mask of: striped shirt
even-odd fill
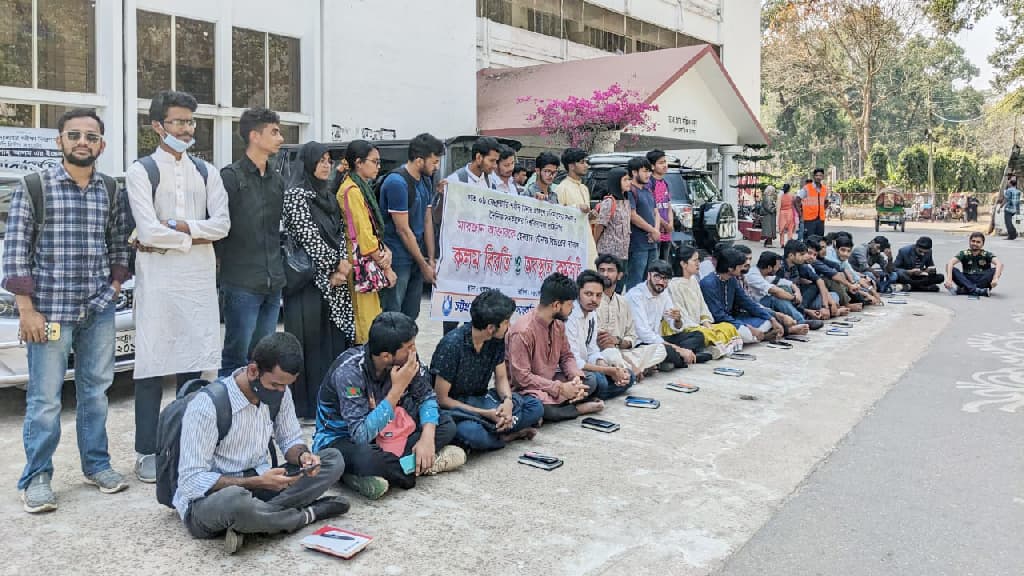
[[[124,206],[117,204],[113,217],[109,218],[109,195],[101,175],[95,170],[86,189],[79,187],[61,164],[42,173],[45,217],[37,239],[33,204],[23,184],[17,186],[12,195],[7,224],[2,262],[4,288],[14,294],[31,296],[35,308],[50,322],[72,323],[82,321],[89,313],[106,309],[114,300],[113,280],[124,281],[129,278],[128,267],[127,223]]]
[[[246,470],[253,469],[259,475],[270,469],[267,446],[272,435],[281,452],[286,453],[290,448],[303,443],[301,429],[296,416],[290,388],[284,394],[276,422],[271,422],[268,405],[261,403],[255,406],[246,398],[235,381],[235,375],[245,368],[241,368],[233,374],[220,379],[227,387],[232,412],[231,428],[219,445],[215,405],[207,394],[198,394],[190,401],[182,418],[181,429],[178,486],[172,501],[181,518],[185,518],[190,503],[207,495],[221,476],[242,477]]]

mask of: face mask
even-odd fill
[[[163,143],[179,154],[183,153],[195,143],[195,139],[187,142],[181,140],[169,133],[166,133],[163,139]]]
[[[269,406],[279,406],[284,397],[284,390],[272,390],[264,387],[258,378],[257,380],[250,380],[249,382],[251,390],[255,393],[260,402]]]

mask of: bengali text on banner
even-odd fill
[[[437,282],[431,301],[431,318],[437,320],[470,321],[469,308],[476,295],[487,289],[498,289],[516,301],[516,316],[525,313],[537,305],[541,283],[551,273],[560,272],[574,279],[586,266],[588,222],[576,207],[555,205],[524,196],[514,196],[457,182],[448,182],[440,235],[441,243]]]

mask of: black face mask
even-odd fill
[[[280,406],[284,395],[284,390],[273,390],[263,386],[259,379],[255,380],[249,380],[249,384],[251,389],[255,394],[261,403],[266,404],[270,407],[275,407]]]

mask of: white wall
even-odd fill
[[[659,110],[650,114],[657,125],[655,130],[650,134],[659,137],[713,144],[734,144],[738,137],[737,128],[726,114],[719,102],[719,96],[711,92],[698,67],[694,67],[671,86],[656,99]]]
[[[760,0],[722,0],[724,23],[721,28],[721,35],[723,46],[723,62],[730,76],[755,116],[760,119],[761,58],[760,41]]]
[[[423,131],[442,137],[476,133],[476,21],[474,0],[324,0],[324,19],[328,23],[324,36],[325,66],[323,72],[324,114],[318,119],[326,141],[332,138],[332,124],[341,128],[334,135],[343,141],[363,137],[363,130],[392,129],[396,138],[410,138]]]

